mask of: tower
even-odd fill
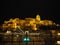
[[[42,20],[41,19],[39,14],[37,14],[36,19],[38,21]]]

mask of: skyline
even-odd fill
[[[55,22],[60,24],[60,20],[59,22],[60,18],[60,17],[57,12],[56,14],[57,11],[56,10],[56,4],[54,0],[54,2],[50,0],[49,1],[45,0],[46,1],[42,0],[34,0],[36,1],[28,0],[30,1],[26,0],[16,1],[17,0],[13,1],[14,0],[10,1],[6,2],[8,1],[2,1],[2,6],[0,7],[2,7],[0,11],[1,11],[0,14],[1,14],[0,18],[0,22],[3,22],[3,20],[7,20],[11,18],[17,18],[15,17],[19,18],[23,18],[21,19],[28,17],[33,17],[34,18],[38,13],[41,17],[41,19],[45,19],[54,21]]]

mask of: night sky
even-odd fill
[[[9,20],[11,18],[17,18],[15,17],[22,18],[23,19],[27,17],[31,17],[35,18],[36,14],[40,14],[42,21],[44,19],[51,20],[55,22],[60,24],[60,23],[59,19],[60,21],[60,16],[58,14],[56,10],[57,10],[56,5],[56,0],[55,1],[49,0],[50,1],[46,0],[19,0],[21,1],[13,0],[15,1],[12,0],[8,1],[10,0],[6,1],[7,0],[3,1],[2,0],[2,5],[0,9],[1,9],[0,12],[1,10],[0,15],[0,23],[3,23],[4,20]]]

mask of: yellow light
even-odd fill
[[[57,44],[60,44],[60,41],[57,41]]]
[[[60,33],[56,34],[59,35],[60,35]]]
[[[37,28],[34,28],[34,30],[37,30]]]
[[[41,20],[40,15],[37,15],[36,18],[36,20],[40,21]]]
[[[15,22],[15,27],[16,29],[17,25]]]

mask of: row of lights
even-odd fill
[[[30,41],[30,38],[29,37],[25,37],[24,39],[23,37],[23,41],[26,41],[24,42],[29,41]],[[58,44],[60,44],[60,41],[55,42]],[[57,33],[57,36],[60,36],[60,33]],[[5,32],[8,33],[12,33],[9,31]]]

